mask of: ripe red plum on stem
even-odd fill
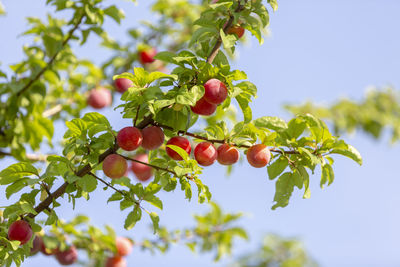
[[[214,78],[209,80],[204,84],[205,91],[204,95],[204,99],[208,102],[212,104],[218,105],[222,103],[227,98],[228,92],[226,85],[224,83],[217,79]]]
[[[147,48],[149,49],[139,51],[139,61],[143,64],[151,63],[155,61],[154,57],[157,53],[156,49],[154,48]]]
[[[141,131],[135,127],[133,127],[129,126],[122,129],[118,132],[117,137],[117,143],[119,147],[126,151],[132,151],[138,148],[142,143],[143,138],[142,135]]]
[[[262,144],[258,144],[251,146],[248,150],[246,155],[247,159],[251,166],[255,167],[256,168],[261,168],[266,166],[269,162],[271,158],[271,154],[270,151],[266,145]]]
[[[189,140],[183,137],[179,136],[174,136],[176,137],[172,137],[167,143],[167,145],[174,145],[179,147],[186,151],[189,155],[191,151],[191,146]],[[172,149],[168,147],[166,148],[166,152],[172,159],[177,160],[183,160],[183,158],[176,152]]]
[[[197,101],[195,105],[190,107],[193,113],[194,112],[196,114],[205,116],[209,116],[213,114],[215,111],[217,107],[217,105],[207,102],[203,96],[202,98]]]
[[[62,265],[71,265],[76,262],[78,258],[78,254],[77,250],[75,246],[70,246],[67,250],[63,251],[57,251],[55,255],[56,258],[58,262]]]
[[[194,151],[194,155],[196,160],[199,164],[200,165],[205,166],[209,166],[213,164],[217,158],[217,151],[212,143],[206,142],[201,142],[195,147]]]
[[[105,175],[113,179],[120,178],[124,176],[126,172],[127,168],[127,163],[125,159],[119,155],[115,154],[110,154],[104,159],[102,168]]]
[[[143,129],[142,132],[143,139],[141,144],[143,148],[149,150],[153,150],[158,148],[163,144],[165,136],[163,131],[160,127],[156,126],[151,126]]]
[[[14,222],[10,225],[8,232],[8,239],[13,241],[16,240],[20,241],[22,245],[28,242],[31,238],[33,234],[33,232],[29,223],[23,220],[19,220]]]
[[[133,82],[129,79],[125,78],[119,78],[114,81],[114,83],[115,87],[118,92],[123,93],[127,90],[132,86],[133,86]]]
[[[135,175],[137,179],[143,182],[147,181],[148,180],[152,177],[153,174],[152,167],[148,166],[149,165],[142,164],[138,162],[132,161],[131,165],[131,169],[132,171]],[[134,159],[145,163],[148,163],[148,155],[146,154],[139,154],[135,156]]]
[[[225,165],[231,165],[235,163],[239,160],[239,152],[237,148],[228,144],[223,144],[219,146],[217,150],[218,155],[217,159],[220,164]]]

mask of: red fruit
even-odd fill
[[[202,142],[197,145],[194,150],[194,155],[196,160],[200,165],[205,166],[209,166],[213,164],[217,158],[217,151],[213,145],[214,144],[212,144],[208,142]]]
[[[90,90],[87,102],[92,108],[99,109],[106,107],[106,106],[110,106],[112,102],[112,97],[111,92],[107,89],[102,87]]]
[[[139,163],[134,161],[132,161],[131,168],[132,172],[134,173],[138,180],[145,182],[146,181],[150,179],[153,173],[151,167],[144,164]],[[146,163],[148,163],[148,155],[146,154],[139,154],[134,157],[134,159]]]
[[[105,175],[113,179],[116,178],[121,178],[126,173],[127,167],[127,163],[125,159],[119,155],[115,154],[110,154],[112,155],[109,155],[104,159],[102,168]]]
[[[140,51],[139,54],[139,60],[141,63],[142,64],[151,63],[155,61],[154,57],[157,53],[156,49],[154,48],[148,48],[150,49]]]
[[[265,166],[269,163],[271,156],[270,151],[267,146],[266,146],[262,144],[256,144],[258,145],[254,145],[248,149],[246,156],[247,156],[247,159],[250,164],[251,165],[256,168],[261,168]]]
[[[33,232],[28,222],[27,222],[23,220],[19,220],[14,222],[10,225],[8,232],[8,239],[14,241],[12,240],[17,240],[21,242],[20,245],[22,245],[28,242],[31,238],[33,234]]]
[[[222,103],[226,98],[228,94],[228,92],[227,88],[224,83],[217,79],[214,78],[209,80],[204,84],[205,91],[204,98],[209,103],[217,105]]]
[[[195,106],[192,106],[190,107],[191,109],[195,114],[207,116],[212,115],[215,111],[217,107],[217,105],[207,102],[203,96],[201,99],[196,102]]]
[[[125,256],[131,253],[133,244],[132,243],[128,238],[122,237],[117,237],[116,241],[116,245],[117,251],[118,256]]]
[[[143,139],[141,144],[143,148],[148,150],[152,150],[156,149],[162,145],[164,141],[164,133],[160,127],[155,126],[151,126],[143,129],[142,132]]]
[[[132,151],[138,148],[142,143],[143,138],[142,135],[141,131],[135,127],[125,127],[118,132],[117,136],[117,140],[118,146],[124,150],[128,151]]]
[[[62,265],[71,265],[77,261],[78,255],[77,250],[75,246],[72,246],[67,249],[68,250],[62,251],[60,251],[56,252],[55,256],[58,262]]]
[[[114,81],[115,87],[118,92],[123,93],[129,88],[132,86],[133,86],[133,82],[130,80],[126,78],[119,78]]]
[[[105,267],[126,267],[127,265],[127,263],[125,259],[121,257],[116,256],[114,257],[108,258],[106,262]]]
[[[34,255],[39,252],[42,246],[43,241],[41,237],[35,235],[33,242],[33,246],[30,251],[30,254],[33,255]]]
[[[189,140],[183,137],[179,136],[174,136],[176,137],[172,137],[167,143],[167,145],[174,145],[179,147],[186,151],[189,155],[191,151],[191,146]],[[166,150],[166,152],[172,159],[177,160],[183,160],[183,159],[178,153],[171,149],[172,148],[167,147]]]
[[[230,34],[235,34],[239,39],[244,35],[245,31],[246,30],[242,27],[238,25],[233,25],[235,26],[231,26],[228,30],[227,33]]]
[[[235,163],[239,160],[239,152],[237,148],[228,144],[222,144],[222,145],[218,147],[217,151],[218,155],[217,159],[220,164],[225,165],[231,165]]]

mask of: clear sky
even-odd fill
[[[362,134],[343,137],[360,150],[365,164],[361,167],[352,161],[338,157],[335,163],[335,183],[323,190],[319,189],[320,170],[312,176],[312,199],[303,200],[299,191],[294,194],[288,207],[271,211],[275,183],[268,180],[266,169],[253,169],[245,163],[229,177],[225,177],[225,171],[218,165],[207,168],[203,177],[205,183],[209,185],[215,201],[228,211],[243,211],[249,215],[240,222],[249,232],[251,239],[250,243],[238,242],[234,254],[239,255],[254,248],[259,244],[264,233],[274,232],[284,236],[301,238],[310,252],[321,265],[329,267],[364,266],[400,266],[399,242],[400,238],[399,191],[400,183],[397,165],[399,161],[399,145],[389,146],[388,134],[379,143]],[[300,103],[309,99],[322,103],[328,103],[345,96],[360,99],[368,86],[380,86],[392,85],[400,89],[400,40],[399,29],[400,0],[339,0],[333,1],[287,0],[279,2],[279,10],[271,16],[271,34],[260,47],[253,37],[250,43],[240,48],[238,59],[234,65],[248,74],[250,80],[258,86],[259,96],[252,105],[255,117],[266,115],[290,117],[282,108],[282,103]],[[7,17],[0,17],[0,60],[4,65],[17,62],[22,55],[20,46],[29,40],[17,36],[26,29],[25,16],[43,16],[46,12],[41,1],[17,0],[3,0],[8,12]],[[108,194],[99,189],[89,202],[80,200],[74,212],[69,203],[58,209],[59,216],[68,219],[81,212],[88,214],[96,225],[112,224],[121,234],[137,238],[151,235],[146,218],[130,232],[122,230],[126,213],[121,214],[117,204],[105,204]],[[231,261],[227,259],[213,264],[212,255],[193,255],[186,247],[177,245],[166,255],[153,255],[135,250],[128,259],[130,266],[223,266]],[[206,210],[208,206],[186,201],[178,188],[174,193],[162,193],[161,197],[164,201],[164,211],[160,213],[161,223],[171,229],[192,225],[192,214]],[[114,1],[126,10],[127,17],[122,27],[135,25],[139,19],[151,19],[146,9],[148,1],[140,1],[137,7],[126,1]],[[40,255],[26,261],[23,266],[56,266],[56,261]],[[103,50],[94,45],[79,53],[101,63]],[[128,121],[118,120],[117,113],[104,111],[117,130],[127,125]],[[119,29],[113,22],[105,25],[114,37],[125,39],[124,29]],[[1,161],[0,168],[4,167],[10,162]],[[5,198],[0,194],[0,202],[5,204]]]

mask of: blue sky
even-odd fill
[[[256,247],[261,241],[261,234],[272,232],[285,236],[301,238],[312,255],[323,266],[332,267],[341,266],[399,266],[400,216],[398,212],[400,182],[396,166],[398,162],[398,145],[390,146],[388,135],[376,142],[362,133],[343,137],[360,150],[364,160],[362,168],[349,160],[337,157],[335,164],[335,182],[323,191],[319,187],[320,170],[312,176],[312,199],[303,200],[299,191],[294,194],[288,207],[271,211],[275,183],[268,180],[266,170],[250,168],[246,162],[229,177],[225,177],[225,170],[218,165],[207,168],[203,177],[205,183],[209,185],[215,201],[228,211],[243,211],[248,215],[240,222],[249,232],[251,239],[250,243],[238,242],[233,254],[239,255]],[[368,86],[384,86],[391,85],[400,89],[400,46],[399,23],[400,2],[396,0],[304,1],[287,0],[281,1],[278,11],[271,15],[270,35],[260,47],[254,38],[240,48],[235,67],[246,72],[250,80],[258,86],[259,96],[252,105],[255,118],[266,115],[290,118],[289,114],[282,109],[283,103],[301,103],[308,99],[321,103],[329,103],[341,97],[361,98]],[[0,30],[2,37],[0,44],[0,60],[4,66],[18,61],[22,56],[21,45],[30,40],[16,36],[26,29],[25,16],[43,16],[46,11],[38,1],[21,0],[17,1],[4,0],[9,15],[0,18]],[[151,236],[146,219],[130,232],[122,230],[125,213],[121,214],[117,204],[105,204],[108,194],[99,189],[89,202],[80,200],[74,212],[69,203],[58,209],[60,216],[68,219],[81,212],[88,214],[96,225],[112,224],[121,234],[137,238]],[[227,259],[213,264],[212,255],[195,255],[183,246],[174,246],[167,255],[152,255],[135,250],[128,259],[130,266],[223,266],[231,260]],[[208,210],[207,206],[185,201],[182,191],[177,190],[173,193],[162,193],[165,209],[161,214],[161,223],[172,229],[192,225],[192,214]],[[139,19],[151,19],[146,9],[147,1],[139,1],[139,5],[135,6],[127,1],[112,1],[123,7],[129,16],[123,23],[123,27],[135,25]],[[54,260],[40,255],[26,261],[23,266],[37,267],[54,263]],[[78,53],[100,61],[99,55],[104,53],[92,41],[92,46]],[[117,113],[108,110],[104,112],[117,129],[127,125],[128,121],[118,120]],[[114,37],[125,39],[124,31],[112,22],[105,26]],[[0,168],[10,163],[1,161]],[[0,196],[1,203],[5,202],[4,196]]]

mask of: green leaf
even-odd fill
[[[142,214],[142,212],[139,206],[137,205],[136,205],[133,211],[129,213],[125,221],[124,228],[128,230],[132,229],[135,225],[141,218]]]
[[[250,107],[249,108],[249,103],[248,99],[247,99],[241,95],[238,95],[235,97],[243,113],[244,118],[244,122],[247,123],[251,121],[252,117],[252,111]]]
[[[282,156],[281,156],[271,164],[268,167],[267,165],[269,179],[272,180],[278,176],[285,170],[288,165],[288,160]]]
[[[105,9],[104,8],[104,13],[108,16],[112,18],[118,23],[122,22],[121,21],[121,19],[125,18],[125,14],[124,14],[123,10],[119,9],[114,5],[113,5],[109,7]]]
[[[66,126],[68,127],[69,131],[67,131],[64,137],[78,137],[82,135],[86,130],[87,129],[87,125],[84,120],[76,118],[70,121],[66,121]]]
[[[162,202],[157,196],[153,195],[148,195],[150,196],[146,196],[145,195],[144,200],[150,203],[156,207],[162,210],[163,208],[163,204]]]
[[[20,178],[22,177],[35,175],[35,176],[39,177],[39,175],[37,170],[34,166],[29,163],[24,162],[20,162],[20,163],[13,164],[8,167],[0,172],[0,185],[6,185],[14,182]]]
[[[28,178],[20,178],[6,188],[6,198],[9,199],[9,197],[13,194],[18,192],[29,184],[37,183],[40,180],[35,180]]]
[[[78,180],[77,181],[78,186],[82,188],[83,191],[87,192],[91,192],[95,190],[97,186],[97,181],[93,176],[89,175],[85,175]]]
[[[160,221],[158,214],[154,212],[153,212],[149,213],[149,214],[152,221],[153,225],[154,234],[156,234],[159,229],[159,219]]]
[[[320,185],[321,188],[324,188],[324,186],[327,182],[328,183],[328,187],[334,180],[334,172],[332,166],[328,164],[326,164],[322,166],[322,171]]]
[[[354,160],[356,162],[360,165],[362,165],[362,158],[360,154],[357,150],[357,149],[352,146],[348,144],[346,144],[347,146],[347,148],[335,148],[330,151],[330,153],[335,154],[340,154]]]
[[[285,121],[277,117],[273,117],[265,116],[266,117],[262,117],[255,120],[253,122],[256,127],[260,127],[275,130],[273,131],[278,131],[287,129],[288,127]]]
[[[321,163],[319,159],[316,155],[311,153],[308,148],[299,147],[298,150],[299,151],[301,155],[305,156],[310,162],[313,167]]]
[[[269,5],[270,4],[274,11],[276,11],[278,9],[278,5],[277,0],[268,0]]]
[[[110,202],[115,201],[119,201],[123,199],[123,195],[121,193],[117,192],[115,192],[114,194],[113,192],[113,196],[112,194],[107,201],[107,203]]]
[[[171,149],[177,153],[178,153],[181,158],[186,161],[190,160],[189,159],[189,156],[187,152],[185,150],[178,146],[174,145],[167,145],[167,147]]]
[[[83,120],[90,123],[97,124],[103,124],[109,126],[107,127],[111,127],[111,126],[107,118],[103,115],[97,112],[89,112],[91,113],[87,113],[82,117],[82,121]]]
[[[165,78],[176,80],[178,79],[178,76],[176,75],[171,75],[160,72],[155,71],[150,73],[147,79],[147,83],[149,84],[155,81],[160,79]]]
[[[292,176],[292,173],[288,172],[285,173],[279,177],[276,183],[276,190],[274,198],[275,203],[272,207],[273,211],[274,210],[278,207],[285,207],[288,205],[289,201],[290,198],[294,188],[294,180]]]
[[[237,39],[236,35],[232,34],[225,34],[223,30],[224,29],[220,29],[220,33],[221,39],[223,43],[224,49],[227,50],[228,50],[235,46],[236,41]]]

